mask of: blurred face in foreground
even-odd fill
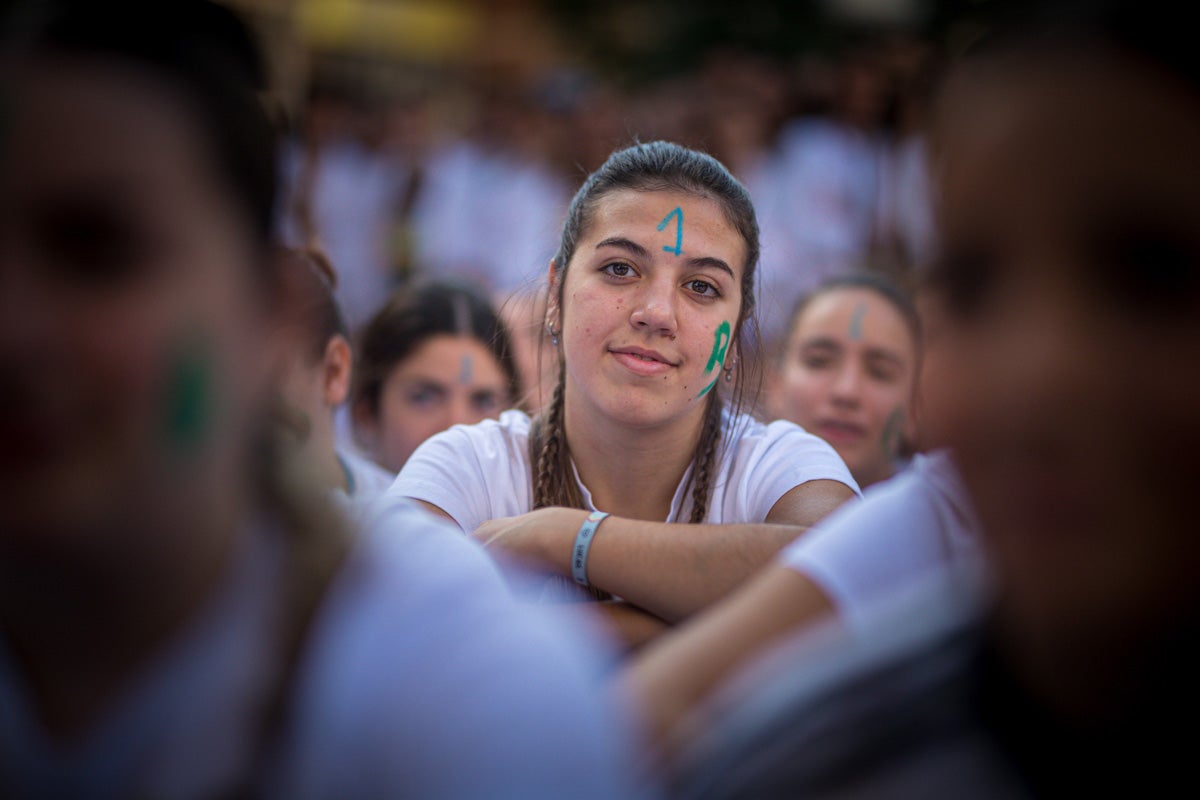
[[[1200,96],[1194,87],[1129,56],[1094,54],[1009,58],[950,87],[936,133],[943,254],[937,276],[948,291],[950,322],[972,358],[959,370],[956,388],[965,415],[950,433],[984,526],[1002,591],[1002,618],[1023,635],[1052,648],[1098,645],[1120,653],[1194,612],[1200,590],[1200,553],[1194,497],[1200,476],[1200,158]]]
[[[42,56],[0,66],[0,96],[4,107],[0,146],[0,549],[9,552],[116,553],[124,539],[155,531],[143,545],[170,547],[172,535],[199,520],[220,517],[246,486],[252,422],[270,383],[264,343],[269,325],[260,258],[247,214],[228,189],[192,110],[158,76],[130,65],[91,57]]]

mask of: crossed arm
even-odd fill
[[[793,488],[774,504],[765,522],[754,524],[702,525],[651,522],[615,517],[604,519],[589,552],[587,572],[590,583],[667,622],[675,623],[714,603],[772,560],[779,550],[855,494],[848,486],[834,480],[814,480]],[[576,509],[548,508],[509,518],[495,520],[482,524],[472,535],[489,548],[504,550],[520,558],[535,561],[554,573],[569,576],[574,537],[588,512]],[[446,513],[426,503],[434,513]]]

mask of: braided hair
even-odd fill
[[[637,144],[613,153],[606,162],[586,179],[569,206],[559,248],[553,262],[560,310],[566,270],[586,229],[597,202],[606,195],[619,190],[684,192],[718,202],[729,222],[746,244],[746,258],[741,279],[741,308],[731,336],[731,348],[737,361],[744,364],[742,332],[749,326],[753,335],[757,333],[754,296],[754,275],[759,256],[759,231],[754,209],[747,191],[720,162],[708,155],[673,143],[659,141]],[[582,496],[574,476],[564,424],[564,396],[565,366],[560,352],[557,380],[548,406],[533,420],[530,435],[530,461],[532,472],[534,509],[552,506],[583,508]],[[688,522],[701,523],[707,514],[714,468],[721,443],[725,403],[715,387],[706,400],[704,423],[693,455],[690,488],[692,507]],[[746,388],[746,370],[738,370],[731,394],[735,410],[741,410]]]

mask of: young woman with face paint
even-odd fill
[[[547,409],[533,421],[518,412],[505,413],[499,422],[445,432],[421,446],[390,491],[420,500],[490,546],[617,596],[663,620],[678,621],[723,595],[810,525],[856,493],[856,485],[839,457],[827,444],[790,423],[759,424],[730,408],[723,397],[730,388],[738,398],[745,377],[739,367],[743,329],[752,322],[754,273],[758,255],[757,223],[746,192],[715,159],[673,144],[655,141],[617,152],[585,182],[570,205],[559,251],[551,265],[546,330],[559,351],[558,382]],[[589,508],[613,514],[589,532]],[[575,553],[594,534],[588,553]]]
[[[456,424],[474,424],[486,419],[497,419],[503,410],[513,407],[522,394],[508,331],[487,298],[468,286],[444,282],[431,282],[402,291],[370,321],[362,335],[355,370],[352,409],[356,439],[381,466],[393,472],[399,471],[418,446],[431,436]]]
[[[302,460],[319,486],[332,492],[334,497],[350,511],[360,510],[390,485],[394,476],[374,463],[346,449],[335,446],[335,412],[346,400],[351,382],[352,354],[347,327],[334,294],[336,274],[321,250],[286,248],[279,252],[282,283],[292,321],[283,332],[288,352],[281,382],[283,400],[294,439],[291,456]]]
[[[1200,710],[1200,552],[1194,495],[1200,473],[1200,192],[1200,59],[1184,5],[1123,1],[1080,4],[984,46],[958,70],[941,95],[932,136],[941,252],[933,276],[946,295],[948,328],[961,351],[951,386],[958,412],[946,430],[977,516],[995,591],[981,598],[957,591],[895,606],[853,649],[824,650],[808,640],[803,670],[792,658],[759,672],[725,698],[724,710],[698,722],[707,735],[687,756],[676,797],[943,797],[1194,796],[1199,788],[1191,731]]]
[[[912,396],[919,361],[920,326],[914,304],[904,291],[881,275],[863,274],[831,279],[801,301],[793,312],[784,350],[769,390],[769,405],[774,415],[793,421],[828,441],[845,461],[862,488],[891,477],[903,457],[902,446],[913,439]]]
[[[622,753],[627,735],[593,681],[592,645],[514,601],[483,551],[415,507],[394,506],[352,541],[322,491],[311,491],[278,459],[271,413],[282,359],[277,331],[292,319],[271,244],[276,155],[269,121],[257,95],[264,72],[248,32],[229,11],[197,0],[98,3],[66,0],[31,4],[4,18],[0,46],[0,797],[335,797],[624,796],[633,791]]]

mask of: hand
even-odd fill
[[[575,537],[588,512],[577,509],[554,507],[540,509],[518,516],[491,520],[480,525],[471,535],[487,549],[498,550],[519,560],[535,563],[543,569],[566,576],[571,574],[571,553]]]

